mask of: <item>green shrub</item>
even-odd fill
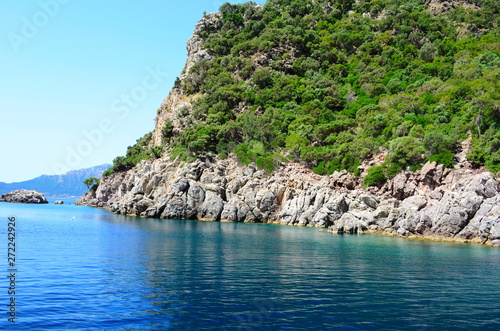
[[[500,56],[498,45],[500,6],[496,0],[474,0],[479,5],[473,12],[457,9],[429,15],[423,0],[359,1],[334,1],[330,7],[326,1],[268,0],[264,6],[257,7],[251,2],[240,5],[224,4],[221,8],[222,20],[198,33],[211,58],[198,61],[174,83],[185,95],[197,95],[190,108],[179,111],[178,116],[186,126],[177,137],[170,122],[161,131],[163,142],[185,159],[214,152],[225,158],[234,152],[242,163],[257,162],[263,168],[271,168],[271,156],[284,151],[296,161],[311,166],[316,173],[329,174],[336,170],[347,169],[356,175],[360,163],[378,153],[380,146],[389,149],[384,175],[391,178],[405,168],[417,169],[427,157],[450,166],[454,144],[472,132],[472,150],[467,157],[478,167],[486,165],[491,169],[498,169],[497,153],[500,146],[500,96],[499,92]],[[158,157],[159,151],[150,149],[152,144],[136,143],[125,156],[117,159],[109,173],[128,169],[145,158]],[[386,11],[388,19],[373,19],[361,14],[370,12],[375,17]],[[460,38],[457,38],[457,27],[461,27]],[[356,14],[346,15],[351,8]]]
[[[388,162],[384,162],[383,166],[385,167],[385,173],[386,175],[389,179],[394,177],[398,174],[403,170],[403,168],[400,164]]]
[[[186,162],[193,161],[196,159],[194,157],[190,156],[189,152],[187,148],[183,146],[176,146],[170,153],[170,160],[172,161],[179,157],[182,162]]]
[[[161,132],[162,134],[162,138],[164,142],[168,142],[173,136],[173,129],[174,127],[172,121],[166,121],[165,125],[163,127]]]
[[[385,170],[383,166],[373,166],[368,169],[367,174],[364,178],[363,181],[363,187],[366,188],[370,186],[379,186],[383,185],[386,181],[387,179],[385,175]]]
[[[267,68],[263,68],[265,69],[259,69],[254,72],[252,76],[252,79],[257,86],[261,88],[264,88],[272,84],[272,76],[271,71]]]
[[[452,138],[442,132],[437,131],[433,131],[426,134],[423,140],[424,145],[431,154],[439,154],[449,152],[452,148],[455,142]]]
[[[259,157],[256,159],[256,163],[259,168],[264,170],[268,173],[272,173],[273,172],[275,168],[275,164],[274,163],[275,161],[273,157],[272,156],[268,156],[266,157]]]
[[[345,168],[342,164],[340,159],[339,158],[335,158],[329,161],[320,161],[316,167],[312,168],[313,172],[314,172],[321,175],[330,175],[334,173],[336,171],[340,171],[345,169]]]
[[[421,141],[413,137],[407,137],[395,138],[390,144],[389,155],[388,154],[389,159],[392,163],[396,163],[402,166],[408,166],[417,164],[421,163],[424,159],[424,155],[426,151]]]
[[[449,151],[446,151],[438,154],[434,154],[429,157],[429,162],[437,162],[438,164],[442,164],[446,167],[449,168],[453,168],[454,154]]]
[[[251,162],[255,159],[256,155],[251,149],[250,145],[246,143],[242,143],[235,148],[235,153],[239,161],[243,164],[248,166]]]
[[[151,153],[153,154],[154,158],[160,158],[164,151],[164,147],[162,146],[153,146],[155,147],[151,148]]]
[[[118,172],[125,171],[134,167],[143,160],[148,159],[155,157],[155,155],[152,150],[148,148],[152,140],[152,133],[149,133],[144,136],[136,141],[136,144],[127,148],[126,156],[120,156],[116,157],[113,161],[113,166],[104,172],[103,176],[108,176],[113,173]],[[155,152],[159,152],[159,150],[155,150]]]
[[[111,167],[104,171],[102,175],[102,177],[107,177],[112,175],[115,171],[114,172],[114,168],[112,165]]]
[[[500,152],[496,152],[495,154],[494,152],[486,162],[485,166],[492,172],[496,174],[497,173],[500,171]]]
[[[100,183],[100,181],[99,179],[94,177],[92,177],[85,179],[83,182],[84,184],[90,192],[95,193]]]

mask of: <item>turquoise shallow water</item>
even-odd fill
[[[425,242],[373,235],[340,236],[319,232],[314,229],[255,224],[217,223],[171,220],[143,219],[114,215],[105,211],[77,206],[0,204],[0,251],[4,261],[0,261],[0,328],[10,330],[339,330],[347,329],[354,330],[500,330],[500,249],[471,245]],[[7,269],[7,217],[17,217],[16,325],[7,321],[8,288]]]

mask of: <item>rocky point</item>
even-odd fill
[[[32,190],[17,190],[9,193],[2,194],[0,198],[0,202],[20,203],[37,204],[47,204],[48,202],[44,195],[36,191]]]

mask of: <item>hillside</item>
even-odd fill
[[[78,197],[82,196],[88,188],[83,184],[83,180],[90,177],[100,178],[103,172],[109,168],[110,164],[106,164],[84,169],[70,171],[62,175],[43,175],[33,179],[25,181],[12,183],[6,183],[0,182],[0,194],[7,193],[15,190],[24,189],[38,191],[49,197]]]
[[[500,171],[500,89],[499,2],[486,0],[462,1],[391,0],[387,1],[285,1],[269,0],[264,6],[223,4],[220,13],[207,14],[200,20],[187,44],[188,54],[186,64],[174,87],[157,112],[155,129],[129,147],[125,156],[116,158],[96,189],[86,194],[78,203],[107,209],[118,214],[160,218],[269,223],[326,228],[335,233],[374,232],[400,236],[471,242],[500,246],[500,183],[493,173]]]
[[[393,0],[389,1],[270,1],[261,7],[250,3],[240,5],[223,4],[220,13],[206,15],[197,25],[195,34],[188,43],[189,57],[186,66],[171,93],[158,111],[155,130],[129,149],[126,156],[115,159],[114,170],[127,170],[143,159],[160,156],[164,150],[187,159],[210,154],[223,158],[234,154],[244,165],[255,161],[260,168],[272,171],[283,160],[302,162],[319,174],[328,174],[345,169],[359,175],[359,165],[377,155],[385,161],[377,171],[390,178],[406,168],[417,169],[428,160],[452,167],[458,160],[453,156],[461,151],[461,142],[472,136],[472,148],[466,151],[473,167],[485,166],[493,172],[500,171],[499,133],[500,109],[500,28],[500,3],[494,0],[454,1]]]

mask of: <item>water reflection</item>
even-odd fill
[[[281,226],[233,223],[213,223],[173,220],[143,219],[114,215],[101,210],[72,206],[1,206],[2,212],[19,217],[21,276],[19,302],[23,303],[22,324],[16,325],[16,330],[117,329],[129,330],[186,329],[204,330],[313,329],[395,329],[399,330],[440,329],[498,329],[500,308],[498,284],[500,280],[500,250],[486,247],[415,241],[373,235],[341,236],[328,234],[311,229]],[[76,216],[73,222],[67,216]]]
[[[168,320],[172,325],[208,328],[213,325],[246,328],[302,325],[307,327],[336,328],[349,326],[356,328],[390,326],[401,328],[425,328],[437,323],[457,318],[457,314],[471,309],[470,298],[461,299],[465,291],[471,296],[494,299],[487,290],[471,293],[475,281],[485,278],[484,263],[489,264],[489,270],[498,270],[498,260],[482,260],[464,271],[464,260],[474,263],[476,258],[492,252],[487,248],[413,241],[375,236],[335,236],[310,229],[300,229],[280,226],[233,223],[204,223],[200,222],[121,218],[111,218],[110,222],[141,229],[141,250],[136,247],[133,251],[140,252],[141,265],[147,272],[141,275],[146,291],[142,297],[150,304],[153,316]],[[495,317],[485,309],[488,299],[483,299],[475,308],[475,320],[480,323],[480,316],[491,318]],[[359,316],[368,316],[362,323]]]

